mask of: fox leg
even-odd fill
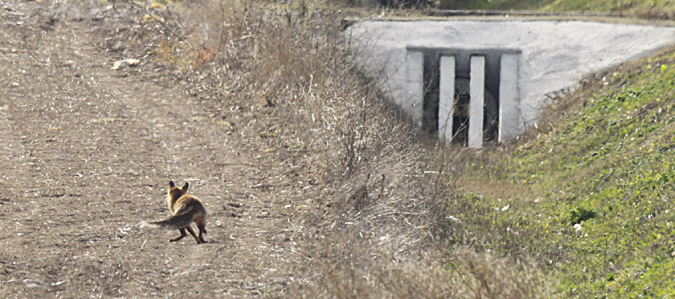
[[[203,234],[207,234],[206,225],[205,219],[202,217],[199,218],[194,220],[199,230],[199,238],[201,242],[202,243],[206,243],[206,242],[203,237]]]
[[[171,239],[170,242],[175,242],[180,240],[186,236],[185,228],[184,228],[179,229],[179,230],[181,234],[180,236],[175,238],[176,239]],[[190,232],[194,235],[194,233],[190,228]]]
[[[206,243],[206,242],[203,237],[203,233],[207,233],[206,232],[205,226],[199,225],[198,224],[199,234],[199,238],[201,242],[202,243]]]
[[[203,242],[203,237],[201,241],[200,238],[198,238],[194,231],[191,227],[192,226],[188,226],[184,229],[188,229],[186,230],[194,237],[198,244]]]

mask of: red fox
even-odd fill
[[[196,197],[187,193],[189,185],[187,181],[183,187],[177,187],[173,181],[170,181],[167,193],[167,202],[169,209],[173,215],[165,220],[155,221],[141,221],[141,227],[146,227],[166,229],[178,229],[182,235],[170,240],[170,242],[175,242],[180,240],[186,236],[186,230],[194,237],[198,244],[206,242],[201,234],[207,234],[206,227],[206,219],[207,213],[205,207],[201,201]],[[190,225],[194,221],[199,229],[199,236],[197,236]]]

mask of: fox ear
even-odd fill
[[[175,183],[172,181],[169,182],[169,187],[173,188],[174,186],[175,188]]]
[[[188,189],[189,185],[190,184],[186,182],[182,188],[182,189],[185,193]]]

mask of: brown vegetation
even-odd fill
[[[442,151],[382,98],[369,79],[360,74],[344,41],[339,8],[312,1],[265,1],[207,0],[196,3],[117,1],[103,8],[99,2],[76,1],[67,3],[11,1],[0,12],[0,68],[9,76],[1,84],[0,119],[4,169],[15,169],[3,174],[0,226],[13,234],[0,240],[6,251],[0,252],[0,295],[84,297],[218,296],[331,297],[530,298],[541,290],[534,265],[471,247],[457,236],[465,222],[448,217],[452,178],[448,176],[455,153]],[[138,229],[136,222],[166,214],[162,193],[169,178],[190,182],[191,190],[203,201],[209,212],[209,233],[206,245],[183,241],[170,244],[165,236]],[[140,64],[111,69],[113,62],[136,57]]]
[[[257,120],[256,129],[267,128],[270,145],[278,154],[277,159],[290,160],[300,166],[296,173],[322,190],[307,202],[309,209],[300,216],[306,224],[306,254],[311,263],[310,270],[304,278],[292,285],[292,291],[303,297],[415,297],[444,298],[452,297],[529,298],[535,295],[534,268],[531,264],[513,264],[487,253],[475,253],[461,246],[456,249],[439,250],[455,223],[447,219],[447,177],[444,173],[449,166],[444,162],[436,169],[429,168],[453,157],[440,157],[435,146],[414,128],[380,96],[370,80],[361,76],[345,44],[340,26],[341,15],[336,8],[309,1],[292,1],[282,6],[266,2],[209,1],[189,9],[187,15],[209,16],[188,19],[194,29],[187,34],[202,32],[201,41],[216,51],[214,62],[200,67],[196,72],[205,72],[214,89],[224,88],[223,105],[239,105],[261,111],[266,116]]]

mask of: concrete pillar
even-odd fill
[[[408,100],[403,100],[400,104],[403,110],[410,115],[414,123],[420,127],[422,126],[424,93],[424,63],[424,54],[420,51],[407,51],[405,59],[405,73],[407,77],[405,84],[406,91],[405,92],[408,96]]]
[[[485,79],[485,56],[471,56],[470,63],[470,94],[469,117],[468,146],[472,148],[481,148],[483,143],[483,129],[484,107]]]
[[[455,83],[455,56],[441,56],[440,61],[440,84],[439,101],[438,124],[438,133],[440,139],[450,142],[453,136],[453,113],[454,105]]]
[[[519,102],[518,75],[519,55],[515,54],[505,54],[501,56],[500,78],[499,109],[498,142],[503,142],[507,141],[519,134],[520,115]]]

